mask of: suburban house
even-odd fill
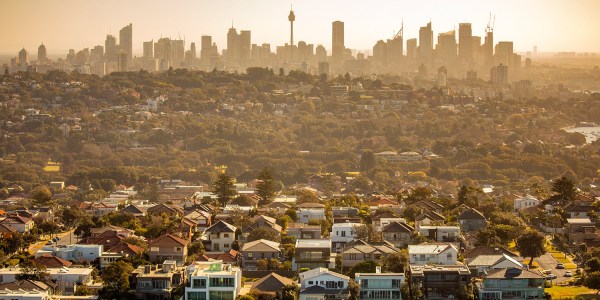
[[[29,217],[23,216],[18,213],[12,215],[8,215],[4,220],[0,221],[0,223],[11,227],[15,228],[17,232],[22,233],[26,233],[30,231],[34,226],[35,225],[33,219]]]
[[[487,225],[487,221],[485,217],[482,213],[475,209],[471,208],[463,211],[457,218],[460,225],[461,230],[464,232],[477,231],[486,227]]]
[[[518,196],[518,197],[514,199],[513,207],[515,212],[525,209],[537,206],[541,203],[541,201],[535,197],[530,195],[527,195],[523,196]]]
[[[598,216],[600,212],[600,209],[599,209],[593,205],[589,204],[583,204],[571,202],[567,204],[563,207],[563,211],[570,217],[568,218],[586,218],[591,217],[589,214],[593,212]]]
[[[337,299],[348,299],[349,295],[348,285],[350,280],[349,276],[342,275],[331,271],[326,268],[320,267],[299,274],[300,287],[299,296],[299,300],[314,300]]]
[[[191,220],[196,222],[197,230],[202,231],[211,226],[211,214],[205,211],[197,209],[196,209],[192,211],[191,211],[184,215],[185,220],[186,219]]]
[[[444,206],[440,204],[433,201],[427,200],[420,200],[413,204],[414,205],[421,208],[423,213],[424,212],[435,212],[439,214],[441,214],[444,210]]]
[[[449,243],[424,243],[417,245],[408,245],[409,264],[414,265],[456,265],[458,256],[458,249],[453,245]]]
[[[130,214],[134,216],[135,217],[142,217],[146,216],[147,210],[147,208],[142,206],[131,204],[119,211],[119,214]]]
[[[381,231],[385,226],[393,222],[401,222],[406,223],[406,219],[398,217],[396,217],[389,213],[384,213],[382,214],[378,214],[376,217],[372,218],[372,226],[373,224],[375,230],[377,231]]]
[[[500,254],[486,255],[480,255],[469,260],[468,266],[474,276],[478,276],[484,274],[490,270],[510,268],[514,268],[523,269],[524,265],[514,258],[504,253]]]
[[[52,245],[46,245],[36,252],[36,258],[44,255],[45,254],[49,254],[61,258],[65,260],[86,260],[91,263],[101,255],[103,251],[103,245],[85,244],[72,244],[70,245],[60,245],[56,246]]]
[[[233,266],[229,264],[225,264],[221,261],[213,261],[209,262],[196,262],[192,265],[188,267],[189,276],[188,277],[189,286],[185,286],[185,291],[184,300],[234,300],[239,294],[242,288],[242,277],[240,268]]]
[[[56,268],[69,267],[73,264],[72,263],[62,258],[49,254],[44,254],[34,259],[33,262],[37,265],[42,266],[46,268]]]
[[[518,260],[519,255],[505,248],[501,247],[480,246],[473,249],[465,251],[463,255],[467,264],[469,264],[472,260],[481,255],[498,255],[505,254]]]
[[[181,284],[185,282],[186,277],[185,267],[179,267],[175,261],[166,260],[162,265],[142,265],[132,272],[132,277],[131,284],[134,290],[137,299],[152,300],[156,299],[167,300],[176,299],[171,297],[171,292]]]
[[[359,223],[336,223],[332,225],[331,237],[332,247],[332,251],[338,252],[342,249],[345,244],[349,242],[354,240],[356,236],[356,229],[366,225]]]
[[[383,240],[388,242],[392,244],[396,247],[401,248],[405,247],[409,243],[416,230],[405,222],[394,221],[387,224],[383,227],[381,231]]]
[[[205,248],[208,251],[226,251],[230,250],[232,245],[235,240],[236,227],[223,221],[219,221],[208,228],[204,231],[203,236],[206,239]]]
[[[319,221],[321,220],[325,220],[325,206],[321,204],[317,203],[305,203],[297,206],[297,222],[308,224],[311,220],[315,220]]]
[[[152,216],[161,216],[164,214],[171,218],[181,217],[184,213],[183,209],[181,207],[174,205],[169,205],[162,203],[151,207],[147,209],[147,215]]]
[[[256,215],[250,222],[250,224],[242,228],[242,235],[245,239],[251,231],[257,229],[261,228],[265,228],[273,232],[277,236],[279,237],[282,231],[282,226],[276,223],[276,219],[271,217],[260,215]]]
[[[296,251],[292,263],[292,270],[296,271],[305,268],[309,268],[309,269],[322,267],[329,268],[335,267],[335,258],[331,253],[331,240],[327,239],[297,239],[295,245]]]
[[[180,237],[170,234],[166,234],[149,242],[148,245],[149,250],[148,252],[149,260],[154,263],[161,262],[167,260],[171,260],[176,261],[178,265],[182,265],[186,262],[187,256],[187,245],[189,241]]]
[[[100,257],[100,267],[101,269],[106,267],[112,263],[115,262],[121,258],[126,257],[133,257],[143,255],[144,249],[140,247],[130,244],[124,242],[112,248],[107,251],[102,253]]]
[[[126,236],[119,233],[119,231],[113,230],[107,230],[97,235],[92,232],[92,236],[83,239],[79,242],[80,244],[97,245],[102,245],[105,249],[109,249],[114,247],[121,243],[125,240]]]
[[[54,293],[54,286],[40,281],[27,280],[17,281],[18,282],[2,283],[0,285],[0,299],[3,300],[23,299],[30,300],[48,300],[53,299],[52,296]]]
[[[439,213],[438,213],[434,211],[430,211],[423,213],[415,217],[415,228],[417,228],[417,231],[419,226],[438,226],[443,225],[446,221],[445,217]]]
[[[357,222],[360,222],[360,217],[358,217],[358,209],[353,207],[332,207],[332,213],[333,223]]]
[[[598,239],[598,234],[596,234],[596,228],[593,222],[588,218],[568,218],[567,221],[568,237],[570,242],[581,243],[586,241],[590,241]]]
[[[459,242],[460,238],[460,228],[457,226],[421,226],[417,228],[419,234],[427,238],[437,242]]]
[[[309,225],[302,223],[288,223],[287,225],[286,234],[289,236],[293,236],[297,239],[321,239],[321,227],[318,225]]]
[[[16,228],[12,227],[11,225],[0,223],[0,236],[3,238],[7,239],[12,238],[13,235],[18,232]]]
[[[505,269],[492,270],[488,271],[487,275],[483,278],[483,282],[475,283],[478,296],[478,299],[484,300],[501,299],[544,299],[544,292],[545,278],[540,273],[520,268],[503,268]]]
[[[289,278],[281,276],[275,273],[271,273],[253,282],[252,286],[250,289],[250,293],[256,292],[263,293],[268,293],[274,295],[274,298],[281,299],[282,295],[282,291],[284,287],[291,285],[296,285],[295,281]]]
[[[397,299],[402,300],[400,291],[405,281],[405,273],[381,273],[381,267],[378,266],[375,273],[355,273],[355,281],[358,283],[360,290],[358,299],[363,300]]]
[[[60,268],[47,268],[45,272],[49,274],[50,279],[55,282],[56,286],[55,290],[57,294],[61,294],[67,296],[72,296],[76,291],[77,286],[82,284],[85,285],[91,285],[93,277],[92,274],[93,268],[72,268],[62,267]],[[0,283],[7,283],[16,282],[16,276],[21,273],[21,269],[17,266],[12,268],[6,268],[0,269]],[[28,299],[30,298],[15,298],[17,299]],[[16,299],[14,298],[8,298],[11,299]]]
[[[372,243],[368,243],[362,240],[355,240],[345,245],[341,254],[342,256],[341,262],[343,268],[350,268],[363,261],[372,261],[379,262],[381,258],[391,254],[397,253],[399,250],[391,244],[387,242]]]
[[[281,255],[280,243],[263,239],[250,242],[244,244],[241,251],[242,259],[242,266],[244,270],[257,270],[257,260],[261,259],[265,259],[267,260],[272,259],[281,260],[282,256]]]
[[[187,239],[191,240],[191,239],[195,232],[197,232],[197,222],[186,218],[182,218],[179,227],[179,231],[181,234],[181,236]]]
[[[460,289],[471,283],[471,274],[465,265],[456,265],[452,266],[448,265],[441,266],[423,265],[410,265],[409,276],[411,285],[415,285],[420,288],[424,296],[424,299],[461,299],[459,296]]]

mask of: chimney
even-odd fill
[[[376,266],[375,274],[376,272],[376,274],[380,274],[381,272],[381,266]]]

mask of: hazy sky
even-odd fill
[[[226,47],[226,33],[232,22],[237,30],[252,30],[252,43],[271,43],[273,49],[289,40],[289,23],[286,18],[292,3],[296,16],[294,27],[294,38],[296,43],[301,40],[331,48],[331,22],[337,20],[345,21],[345,46],[354,49],[371,49],[377,40],[389,38],[399,29],[403,18],[405,39],[418,36],[418,28],[431,20],[437,42],[437,34],[457,28],[460,22],[472,22],[473,35],[483,36],[490,12],[496,15],[495,30],[495,41],[513,40],[517,51],[531,51],[535,44],[540,51],[561,51],[600,52],[600,39],[597,32],[600,28],[600,0],[409,0],[381,0],[365,1],[343,0],[160,0],[51,0],[0,0],[0,53],[17,53],[23,46],[34,56],[38,45],[43,41],[50,53],[63,52],[70,48],[78,50],[100,44],[104,45],[105,34],[111,33],[118,37],[119,28],[133,22],[133,38],[134,52],[141,53],[142,42],[163,37],[186,38],[186,49],[194,41],[199,49],[201,35],[212,35],[220,50]]]

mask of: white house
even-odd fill
[[[468,262],[468,266],[472,273],[477,274],[481,274],[489,270],[501,269],[508,268],[512,268],[523,269],[523,264],[518,261],[514,258],[504,253],[501,254],[489,255],[480,255],[472,259]],[[477,269],[477,273],[472,272]]]
[[[407,219],[396,217],[390,217],[388,218],[381,218],[377,220],[373,220],[373,224],[374,228],[376,231],[380,231],[386,226],[393,222],[403,223],[407,223],[406,220]]]
[[[530,195],[525,195],[527,196],[522,196],[515,199],[514,202],[514,211],[516,212],[520,210],[528,208],[537,206],[539,205],[541,201],[535,197]]]
[[[92,284],[92,274],[93,268],[70,268],[64,267],[62,268],[47,268],[46,271],[49,275],[50,279],[54,281],[57,285],[57,291],[64,295],[72,295],[75,293],[77,284]],[[16,276],[22,271],[17,267],[15,268],[6,268],[0,269],[0,283],[16,282]]]
[[[235,235],[236,227],[223,221],[220,221],[206,229],[203,234],[203,238],[204,238],[211,242],[209,247],[208,245],[206,251],[229,251],[232,245],[235,240]]]
[[[419,234],[437,242],[458,242],[460,237],[460,228],[457,226],[419,226],[417,230]]]
[[[321,267],[304,272],[299,274],[300,285],[299,300],[314,300],[337,299],[347,299],[349,296],[348,286],[350,278],[347,276],[330,271],[326,268]]]
[[[242,277],[240,268],[233,266],[229,264],[225,264],[221,261],[212,261],[208,262],[195,262],[187,268],[188,272],[189,286],[185,287],[184,300],[234,300],[240,293],[242,286]]]
[[[360,300],[379,299],[393,299],[402,300],[400,291],[405,281],[405,274],[401,273],[381,273],[381,267],[377,266],[375,273],[355,273],[355,279],[360,288],[359,297]]]
[[[449,243],[424,243],[417,245],[408,245],[409,263],[412,265],[427,265],[431,264],[442,265],[457,265],[458,249],[453,245]]]
[[[312,220],[325,220],[325,212],[324,208],[318,208],[314,207],[316,208],[299,208],[297,211],[297,222],[307,224]]]
[[[356,235],[356,228],[366,225],[359,223],[345,222],[347,223],[336,223],[332,225],[331,238],[332,246],[332,250],[337,251],[341,250],[345,244],[355,239]]]
[[[84,259],[91,262],[102,255],[103,249],[103,245],[91,244],[72,244],[67,246],[62,245],[56,246],[51,245],[49,246],[45,246],[41,249],[36,252],[36,257],[39,257],[45,254],[50,254],[63,259],[68,260],[80,260]]]

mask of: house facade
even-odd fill
[[[158,263],[162,262],[166,260],[171,260],[175,261],[178,265],[182,265],[186,262],[187,256],[187,245],[189,241],[180,237],[168,234],[151,241],[148,245],[148,255],[151,262]]]
[[[189,286],[186,285],[184,297],[185,300],[235,300],[242,288],[242,279],[241,270],[237,267],[233,266],[229,264],[225,264],[221,261],[214,261],[210,262],[196,262],[189,270]]]
[[[205,247],[207,251],[226,251],[230,250],[232,245],[235,240],[235,233],[237,228],[230,224],[223,221],[219,221],[208,228],[204,231],[203,235],[208,243]]]
[[[424,243],[417,245],[408,245],[409,263],[412,265],[427,265],[431,264],[440,265],[454,265],[457,263],[458,253],[458,249],[453,245],[449,243]]]
[[[383,240],[392,243],[396,247],[401,248],[406,247],[409,243],[415,232],[415,229],[411,226],[403,222],[392,221],[383,227],[381,231]]]
[[[359,297],[360,300],[383,300],[387,299],[392,300],[400,300],[402,299],[400,291],[405,281],[405,274],[401,273],[381,273],[381,268],[377,267],[375,273],[355,273],[355,280],[358,284],[360,288]]]
[[[316,268],[299,274],[300,285],[299,300],[314,300],[337,299],[348,299],[349,295],[348,285],[350,280],[349,277],[330,271],[326,268]]]
[[[506,268],[491,271],[484,277],[482,282],[476,284],[477,293],[480,300],[515,299],[544,299],[544,289],[545,279],[541,274],[529,270],[513,268]]]
[[[327,239],[298,239],[295,244],[296,248],[295,254],[292,263],[292,270],[296,271],[304,268],[308,268],[310,269],[322,267],[327,268],[331,268],[335,267],[335,259],[331,254],[331,240]]]
[[[166,260],[162,265],[152,266],[154,265],[144,265],[133,271],[133,279],[131,283],[135,290],[136,298],[146,300],[172,300],[171,293],[176,287],[185,282],[185,267],[179,267],[175,261],[170,261]]]
[[[356,231],[357,227],[361,227],[366,225],[359,223],[353,223],[347,222],[349,223],[337,223],[332,225],[331,237],[332,247],[332,251],[338,252],[342,249],[345,244],[355,239],[356,235]]]
[[[282,256],[281,254],[280,243],[267,240],[262,239],[250,242],[244,244],[241,251],[242,259],[242,266],[244,270],[257,270],[257,260],[264,259],[268,260],[272,259],[281,260]]]

